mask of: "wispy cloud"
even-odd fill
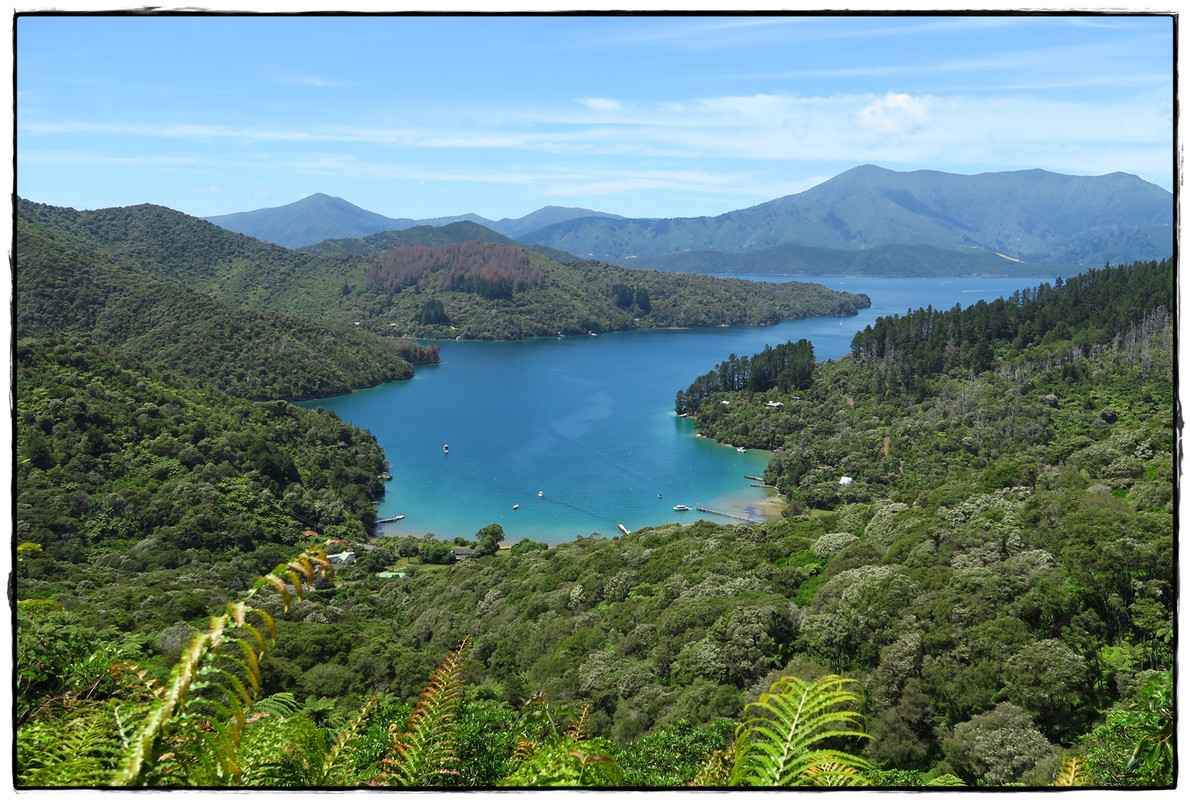
[[[273,80],[277,83],[285,85],[307,86],[317,88],[339,88],[357,85],[351,81],[329,79],[313,75],[288,73],[276,75]]]
[[[643,103],[605,96],[582,98],[561,104],[521,107],[433,109],[399,127],[310,124],[283,128],[220,124],[18,120],[22,162],[92,158],[113,163],[121,157],[103,155],[105,140],[144,138],[176,142],[177,155],[138,162],[163,167],[192,165],[195,153],[241,167],[370,178],[426,179],[541,186],[544,193],[573,196],[658,187],[729,192],[734,185],[765,186],[767,165],[800,162],[878,163],[894,167],[926,163],[960,171],[963,165],[1000,165],[1005,169],[1038,167],[1087,174],[1116,171],[1123,162],[1146,178],[1166,183],[1172,107],[1140,94],[1106,104],[1100,96],[1084,102],[1021,94],[936,95],[896,92],[803,96],[781,93],[713,96]],[[465,169],[451,166],[473,160],[472,155],[503,165],[518,159],[526,162],[517,168]],[[57,150],[29,148],[57,136],[64,145]],[[557,180],[559,164],[566,166],[564,181]],[[734,159],[723,166],[709,166],[717,159]]]

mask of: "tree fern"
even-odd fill
[[[456,724],[463,697],[463,665],[472,640],[468,636],[445,658],[424,689],[403,730],[390,729],[391,754],[381,762],[382,771],[377,782],[406,787],[435,785],[443,774],[454,774],[453,763],[458,761]]]
[[[858,708],[859,695],[848,687],[856,682],[829,674],[812,683],[790,676],[782,677],[757,702],[748,704],[744,710],[753,714],[737,728],[735,761],[730,778],[730,785],[776,786],[797,786],[866,785],[863,772],[872,768],[864,759],[838,750],[818,747],[826,741],[838,737],[867,737],[862,730],[864,719]]]
[[[301,601],[304,586],[312,583],[317,565],[333,574],[333,568],[322,549],[313,549],[258,580],[244,601],[228,603],[224,614],[211,617],[208,631],[196,633],[171,674],[167,684],[156,689],[149,704],[132,700],[117,709],[117,716],[130,724],[124,756],[113,778],[112,785],[238,785],[242,782],[237,750],[247,722],[246,710],[250,708],[260,687],[260,658],[277,635],[272,617],[247,603],[266,586],[278,590],[286,611],[294,599]]]

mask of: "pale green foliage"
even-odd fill
[[[820,557],[827,557],[835,555],[852,543],[860,540],[855,535],[848,533],[830,533],[820,536],[811,546],[811,552]]]
[[[1019,780],[1023,774],[1040,761],[1052,755],[1054,748],[1034,725],[1028,713],[1011,703],[1001,703],[993,709],[956,726],[952,737],[942,744],[948,760],[963,772],[989,785],[1004,785]]]
[[[867,784],[863,772],[871,768],[865,760],[840,750],[821,746],[841,737],[864,738],[863,726],[864,718],[858,707],[859,698],[854,681],[834,675],[828,675],[811,682],[791,676],[782,677],[757,702],[748,704],[745,710],[750,716],[737,728],[736,755],[729,781],[732,786],[818,786]]]

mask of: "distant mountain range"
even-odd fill
[[[404,230],[421,226],[442,226],[461,221],[471,221],[516,240],[524,234],[581,217],[617,218],[612,215],[580,208],[545,207],[519,219],[489,220],[474,214],[426,219],[390,218],[358,207],[343,199],[317,193],[284,206],[210,217],[206,220],[226,229],[289,248],[295,249],[333,239],[359,238],[375,233]]]
[[[221,227],[291,248],[419,226],[471,221],[518,241],[618,264],[680,272],[752,274],[813,274],[836,273],[896,275],[987,274],[1050,275],[1080,267],[1168,257],[1173,251],[1173,194],[1124,172],[1092,177],[1062,175],[1040,170],[961,175],[932,171],[898,172],[870,165],[852,169],[804,192],[714,217],[662,219],[627,218],[580,208],[547,207],[519,219],[488,220],[476,215],[417,220],[388,218],[320,193],[285,206],[207,218]]]

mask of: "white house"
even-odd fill
[[[353,551],[345,551],[338,553],[326,556],[334,567],[349,566],[355,563],[356,557]]]

